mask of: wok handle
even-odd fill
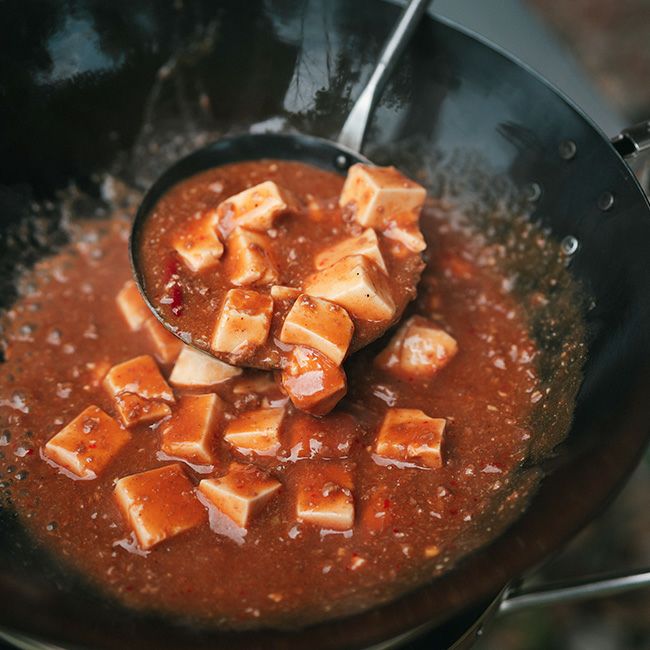
[[[625,573],[600,574],[570,581],[555,582],[547,584],[509,589],[506,593],[500,605],[498,613],[503,614],[515,613],[530,608],[542,606],[567,603],[614,595],[620,593],[650,586],[650,567],[641,570]]]
[[[369,119],[386,82],[403,50],[426,10],[431,0],[411,0],[402,13],[388,40],[385,45],[374,70],[369,80],[355,103],[344,124],[338,138],[338,143],[360,153]]]
[[[648,120],[634,125],[621,131],[618,135],[611,139],[611,143],[620,155],[626,159],[633,159],[645,151],[650,150],[650,120]]]

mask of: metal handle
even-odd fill
[[[604,574],[584,578],[573,581],[559,582],[536,586],[517,588],[508,591],[499,607],[499,614],[508,614],[535,607],[580,601],[594,598],[603,597],[650,586],[650,568],[628,573]]]
[[[650,149],[650,119],[620,131],[622,132],[613,138],[612,137],[611,143],[622,157],[628,159],[633,159],[643,152]]]
[[[368,82],[355,103],[344,124],[338,138],[338,143],[355,151],[360,152],[369,120],[376,103],[390,74],[431,0],[412,0],[403,12],[391,35],[385,45],[378,62]]]

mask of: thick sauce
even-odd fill
[[[253,459],[282,484],[276,498],[253,520],[244,537],[209,519],[144,553],[138,548],[114,498],[114,485],[121,477],[172,464],[160,455],[160,427],[140,425],[131,428],[131,438],[96,480],[74,480],[41,458],[43,444],[92,403],[115,417],[115,404],[102,385],[100,369],[155,350],[145,332],[130,333],[114,299],[129,276],[127,245],[128,223],[115,220],[95,242],[90,237],[39,263],[25,278],[28,289],[3,319],[7,361],[0,367],[0,476],[23,522],[36,539],[93,582],[130,605],[214,620],[230,625],[303,623],[368,607],[446,570],[462,555],[495,536],[504,507],[521,508],[528,494],[518,472],[531,447],[530,415],[539,395],[534,363],[536,353],[522,312],[496,268],[480,262],[480,241],[432,211],[426,217],[429,260],[412,311],[432,319],[458,342],[458,354],[430,380],[402,380],[374,364],[389,336],[353,356],[346,365],[350,392],[329,416],[318,421],[288,406],[281,449],[275,456]],[[447,421],[443,444],[443,466],[438,469],[409,468],[382,462],[374,452],[378,427],[389,407],[414,408]],[[352,532],[328,534],[295,518],[296,484],[301,475],[320,474],[324,456],[344,456],[340,461],[350,472],[355,510]],[[249,371],[212,388],[224,400],[229,417],[260,406],[264,398],[249,381],[261,378],[259,371]],[[307,460],[292,451],[290,435],[306,419],[322,434]],[[218,460],[211,474],[222,475],[232,458],[248,463],[217,435],[212,443]],[[337,194],[339,180],[325,176],[314,181],[324,193]],[[184,471],[194,485],[207,476],[184,464]],[[198,296],[186,296],[188,313]],[[163,376],[169,377],[172,364],[162,365]],[[193,391],[176,389],[176,397]]]

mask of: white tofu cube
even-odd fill
[[[199,490],[216,508],[231,519],[241,528],[248,528],[251,520],[259,514],[273,497],[281,489],[281,483],[254,466],[232,462],[226,475],[219,478],[202,480],[199,484]]]
[[[213,351],[227,353],[237,357],[243,357],[265,343],[269,334],[273,312],[273,299],[269,296],[251,290],[237,289],[231,289],[227,293],[214,330],[211,344]]]
[[[270,294],[274,301],[283,301],[281,300],[291,301],[295,300],[301,293],[301,290],[296,288],[280,285],[273,285],[270,290]]]
[[[400,243],[409,251],[419,253],[425,250],[427,246],[424,237],[417,224],[409,225],[401,225],[396,222],[390,222],[383,232],[386,237]]]
[[[149,423],[160,419],[170,414],[171,410],[168,403],[174,403],[174,396],[172,390],[162,376],[155,361],[149,355],[143,355],[112,367],[104,379],[104,387],[114,399],[116,407],[125,426],[129,426],[139,423]]]
[[[193,220],[175,235],[172,245],[187,267],[194,273],[212,268],[217,264],[223,255],[224,247],[215,230],[216,223],[212,215],[208,213],[197,220]]]
[[[319,418],[303,413],[295,413],[290,420],[285,438],[286,442],[284,446],[286,460],[293,462],[309,459],[343,459],[348,457],[356,443],[360,443],[364,430],[358,425],[353,417],[346,413],[334,412]]]
[[[458,351],[458,346],[455,339],[426,319],[420,316],[413,316],[402,325],[386,347],[375,360],[377,366],[398,376],[406,378],[431,378],[441,369],[448,364]]]
[[[442,443],[446,422],[444,418],[431,418],[419,409],[408,409],[392,408],[386,412],[377,437],[375,450],[377,455],[388,459],[407,463],[417,467],[436,469],[442,467],[443,463],[442,452]]]
[[[251,230],[266,231],[273,226],[276,219],[283,214],[297,209],[296,201],[289,192],[271,181],[266,181],[228,198],[217,207],[217,215],[220,230],[228,235],[237,225]]]
[[[155,353],[160,362],[165,363],[171,363],[177,358],[183,346],[182,341],[163,326],[156,318],[152,317],[145,323],[144,328],[155,348]]]
[[[279,273],[273,260],[271,239],[265,235],[240,228],[236,228],[227,239],[227,254],[226,258],[229,278],[232,284],[236,286],[264,286],[278,282]]]
[[[353,482],[351,472],[345,465],[331,461],[320,462],[312,461],[306,461],[297,465],[295,474],[296,492],[296,516],[298,520],[318,527],[325,530],[345,531],[354,528],[354,515]]]
[[[189,346],[183,346],[169,378],[170,383],[175,386],[194,387],[207,387],[227,381],[241,374],[242,369],[220,361],[209,355],[199,351]]]
[[[213,442],[215,432],[223,415],[224,405],[218,395],[211,393],[198,395],[185,395],[180,398],[177,406],[168,422],[163,425],[162,433],[161,448],[164,453],[170,456],[182,459],[195,464],[211,464],[214,460]]]
[[[45,444],[43,451],[45,456],[80,479],[94,479],[100,474],[132,437],[113,419],[96,406],[89,406]]]
[[[347,389],[346,377],[342,368],[317,351],[310,348],[297,346],[290,352],[286,366],[281,370],[281,382],[292,403],[298,409],[320,417],[333,409],[346,393]]]
[[[333,302],[303,294],[296,300],[285,318],[279,337],[282,342],[297,345],[310,347],[321,352],[337,365],[341,364],[347,353],[353,334],[354,326],[346,310]]]
[[[119,507],[130,528],[135,535],[141,549],[147,550],[164,541],[197,526],[207,519],[205,510],[196,497],[193,486],[180,465],[177,463],[122,478],[116,482],[114,494]]]
[[[339,201],[341,207],[352,207],[356,221],[365,227],[370,227],[383,230],[390,220],[403,224],[416,224],[426,197],[425,189],[403,175],[393,167],[378,167],[355,163],[349,170]]]
[[[372,228],[367,228],[360,236],[349,238],[318,253],[314,259],[315,269],[321,270],[329,267],[343,258],[353,255],[362,255],[373,261],[384,273],[387,273],[387,268],[382,254],[379,245],[377,234]]]
[[[136,283],[132,280],[128,280],[117,295],[116,300],[119,309],[126,321],[131,331],[139,331],[146,321],[152,317],[151,311],[144,301],[137,287]]]
[[[360,319],[378,321],[392,319],[395,314],[396,308],[386,275],[369,259],[360,255],[344,257],[331,266],[308,277],[304,287],[304,293],[316,297],[324,298],[342,306],[355,317]]]
[[[236,448],[242,453],[247,454],[254,453],[260,455],[274,455],[280,446],[280,433],[285,414],[285,408],[263,408],[242,413],[228,424],[224,433],[224,439],[231,445]]]

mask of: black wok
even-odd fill
[[[527,190],[534,201],[532,214],[571,252],[570,270],[594,302],[584,315],[589,335],[588,359],[570,433],[551,463],[527,511],[497,540],[466,558],[450,572],[380,608],[301,630],[221,634],[126,610],[90,590],[82,580],[68,575],[29,542],[9,508],[0,512],[0,626],[21,635],[70,647],[206,648],[223,647],[366,647],[433,626],[432,646],[448,644],[470,628],[508,583],[531,570],[556,551],[606,505],[634,467],[648,439],[650,419],[650,272],[650,207],[633,174],[618,151],[582,113],[529,70],[477,38],[441,20],[424,19],[372,118],[365,153],[404,150],[423,166],[459,151],[480,151],[484,170]],[[1,259],[4,304],[12,299],[9,282],[16,267],[49,250],[42,237],[55,229],[56,203],[34,218],[30,200],[46,200],[72,179],[89,194],[97,190],[94,173],[107,167],[140,142],[145,117],[162,130],[180,122],[188,129],[245,130],[254,124],[332,138],[337,131],[397,15],[398,7],[376,0],[247,0],[135,3],[124,0],[108,4],[71,0],[34,3],[4,2],[0,7],[0,152]],[[133,181],[145,186],[160,170],[138,168]],[[628,137],[618,143],[619,150],[635,148]],[[15,247],[15,236],[24,236],[25,247]]]

